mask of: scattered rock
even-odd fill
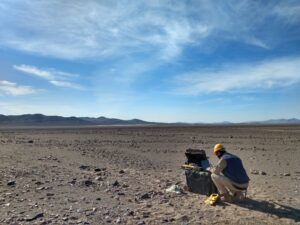
[[[267,175],[267,173],[263,171],[259,171],[259,174],[262,175]]]
[[[84,183],[82,184],[88,187],[91,186],[95,184],[93,181],[89,180],[85,180],[81,183]]]
[[[80,218],[78,216],[74,215],[73,215],[69,217],[69,220],[78,220]]]
[[[289,173],[284,173],[283,176],[291,176],[291,174]]]
[[[40,218],[44,217],[44,214],[42,213],[39,213],[35,214],[27,215],[27,218],[26,216],[25,221],[32,221],[37,219]]]
[[[256,175],[267,175],[267,173],[263,171],[253,170],[252,169],[250,173]]]
[[[15,186],[16,184],[16,182],[14,181],[10,181],[6,184],[9,186]]]
[[[81,170],[90,170],[90,166],[82,165],[78,168]]]
[[[134,216],[134,211],[131,210],[127,212],[126,211],[125,216]]]
[[[126,172],[124,170],[120,170],[119,172],[120,174],[124,174]]]
[[[128,188],[130,186],[127,184],[123,184],[122,187],[124,188]]]
[[[28,143],[34,143],[34,141],[33,140],[29,140]]]
[[[114,187],[116,187],[120,186],[120,184],[116,179],[116,181],[112,183],[113,188]]]
[[[39,181],[38,181],[34,183],[37,185],[40,185],[45,184]]]
[[[144,194],[140,197],[141,200],[150,199],[151,198],[151,194],[148,192]]]
[[[142,214],[143,218],[149,218],[151,213],[149,212],[143,212]]]
[[[94,179],[97,181],[103,181],[103,178],[100,176],[98,176]]]
[[[251,170],[251,172],[249,173],[256,175],[260,174],[259,173],[259,171],[255,170]]]
[[[74,185],[76,183],[77,179],[75,178],[73,178],[73,180],[67,183],[71,183],[69,184]]]
[[[50,197],[56,195],[53,193],[47,193],[46,196]]]

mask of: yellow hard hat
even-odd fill
[[[215,152],[213,153],[216,153],[221,150],[225,149],[223,145],[221,144],[216,144],[214,147],[213,151]]]

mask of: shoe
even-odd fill
[[[245,199],[246,198],[244,193],[242,192],[235,192],[233,196],[233,199],[236,201],[240,201]]]
[[[220,195],[220,200],[225,202],[229,202],[229,203],[233,202],[233,195],[232,197],[229,193],[225,193]]]

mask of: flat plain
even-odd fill
[[[0,128],[0,224],[37,224],[41,225],[52,224],[169,224],[300,224],[300,126],[246,126],[218,126],[124,127],[90,127]],[[230,203],[220,203],[215,206],[209,206],[204,203],[206,196],[187,192],[180,194],[166,192],[167,188],[175,184],[183,186],[185,182],[184,172],[180,167],[186,161],[184,153],[187,148],[196,148],[205,150],[212,164],[217,164],[217,159],[212,153],[212,148],[217,143],[222,143],[228,151],[241,157],[251,180],[246,200]]]

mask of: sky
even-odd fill
[[[0,114],[13,115],[39,113],[46,115],[104,117],[126,119],[135,118],[158,122],[218,122],[225,121],[238,122],[285,118],[300,118],[300,1],[284,0],[280,1],[270,0],[263,1],[243,0],[201,0],[163,1],[159,0],[137,1],[109,0],[105,1],[91,0],[0,0]]]

